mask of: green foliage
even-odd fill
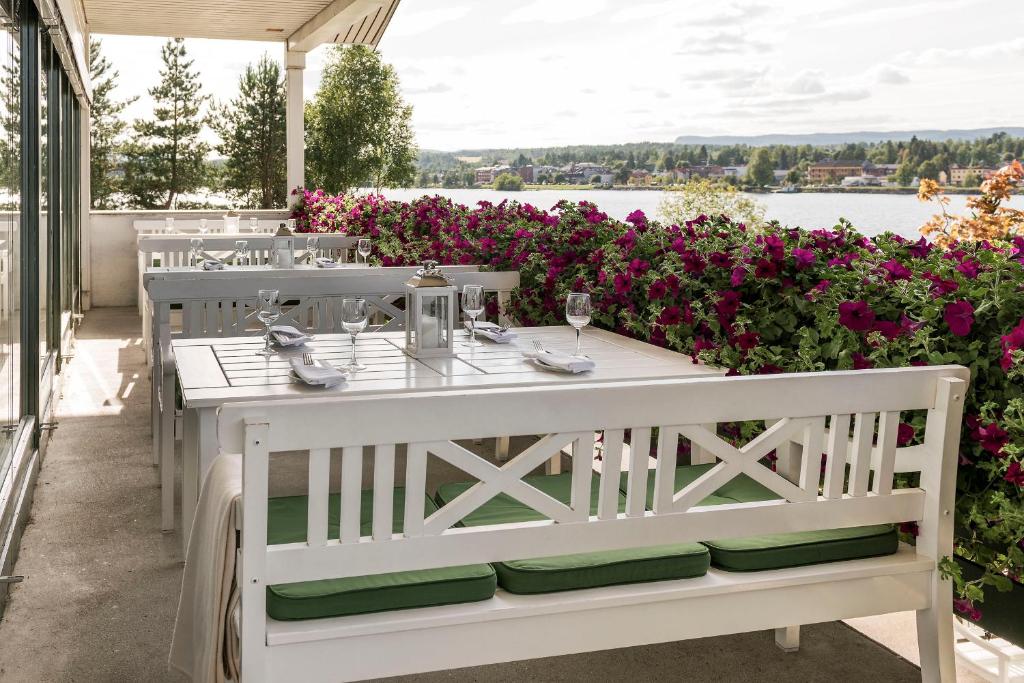
[[[202,94],[198,75],[193,69],[193,60],[188,59],[183,38],[169,39],[161,51],[163,66],[160,71],[160,83],[148,91],[155,101],[154,118],[135,122],[135,136],[125,148],[125,191],[135,207],[175,209],[179,195],[195,191],[203,186],[206,173],[205,160],[210,146],[199,139],[204,123],[202,108],[207,98]]]
[[[367,185],[377,188],[410,186],[415,178],[416,151],[411,123],[411,107],[404,103],[400,93],[398,77],[393,67],[383,62],[375,50],[363,45],[341,46],[334,46],[324,69],[320,87],[313,100],[307,103],[305,112],[307,176],[310,182],[336,192]]]
[[[493,189],[501,191],[521,191],[524,187],[524,182],[519,175],[508,173],[502,173],[494,180]]]
[[[239,79],[239,93],[230,103],[213,107],[211,125],[223,141],[216,148],[226,158],[221,178],[222,186],[245,208],[276,208],[285,206],[287,199],[286,176],[286,94],[284,80],[277,62],[264,55],[255,65],[249,64]]]
[[[21,128],[20,89],[21,85],[19,52],[15,51],[13,58],[9,62],[5,62],[0,73],[0,95],[3,105],[0,109],[0,126],[4,134],[0,137],[0,186],[10,189],[12,198],[18,196],[21,183],[21,155],[20,142]],[[18,211],[20,200],[12,203],[4,203],[3,209]]]
[[[119,73],[102,53],[102,42],[91,38],[89,48],[89,64],[92,89],[92,105],[90,109],[90,176],[91,206],[96,209],[112,209],[118,206],[117,196],[121,189],[122,183],[116,172],[120,165],[119,158],[122,152],[124,132],[128,124],[121,116],[126,107],[138,99],[137,97],[120,100],[113,99],[113,91],[117,86]]]
[[[681,224],[695,216],[701,215],[714,216],[726,216],[737,222],[755,228],[764,223],[764,208],[757,202],[741,194],[732,186],[715,183],[709,179],[691,178],[688,182],[681,186],[669,190],[659,207],[659,214],[668,223]]]
[[[961,186],[966,187],[979,187],[982,182],[981,176],[975,172],[967,172],[964,176]]]
[[[756,186],[763,187],[773,183],[774,181],[774,176],[773,172],[775,167],[768,148],[758,148],[752,154],[747,170],[747,179]]]

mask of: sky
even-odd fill
[[[397,68],[406,101],[414,106],[413,123],[420,148],[445,150],[673,140],[678,135],[730,135],[1023,126],[1024,4],[1021,0],[811,0],[747,0],[706,3],[659,0],[403,0],[379,46],[383,58]],[[233,98],[243,66],[266,53],[281,61],[282,44],[189,39],[185,43],[202,77],[205,92],[222,101]],[[143,95],[126,113],[129,118],[150,114],[152,103],[144,91],[158,80],[160,38],[98,36],[121,75],[119,95]],[[321,47],[308,55],[305,86],[307,100],[316,92],[326,51]]]

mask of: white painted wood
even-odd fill
[[[573,521],[585,521],[590,517],[595,439],[595,432],[588,432],[574,439],[572,446],[571,495],[570,507],[572,512],[569,518]],[[561,457],[561,449],[555,452]]]
[[[646,504],[648,477],[648,462],[650,450],[651,429],[639,427],[631,429],[630,460],[627,487],[626,515],[630,517],[636,517],[643,516]]]
[[[873,476],[872,489],[875,493],[883,495],[887,494],[892,490],[897,436],[900,417],[900,413],[896,411],[888,411],[880,414],[877,441],[872,453],[872,464]]]
[[[809,421],[803,432],[802,454],[799,481],[799,485],[803,490],[816,496],[818,493],[821,476],[821,456],[824,451],[825,416]]]
[[[674,483],[677,458],[678,442],[680,432],[678,427],[665,425],[659,427],[657,446],[657,461],[655,473],[653,505],[653,510],[657,513],[668,511],[672,506],[675,492]]]
[[[296,188],[305,187],[304,124],[304,72],[306,64],[306,51],[290,50],[286,43],[284,47],[286,76],[286,174],[289,206],[293,205],[300,197],[289,194]]]
[[[345,544],[358,543],[361,536],[360,526],[361,522],[362,459],[363,455],[363,446],[346,446],[343,450],[342,461],[340,541]]]
[[[969,380],[964,377],[948,377],[937,380],[935,405],[928,412],[924,441],[930,457],[921,471],[920,486],[925,492],[924,511],[918,522],[919,531],[916,543],[917,553],[934,561],[953,556],[952,534],[957,469],[963,406]],[[952,625],[953,618],[951,581],[942,578],[936,571],[930,586],[929,606],[917,611],[917,631],[923,681],[955,681],[955,660],[953,650]]]
[[[785,652],[798,652],[799,646],[800,626],[788,626],[781,628],[776,628],[774,633],[776,645]]]
[[[617,466],[622,460],[624,430],[615,429],[603,432],[602,465],[599,483],[598,518],[603,520],[615,518],[618,514],[620,494],[619,488],[621,476],[621,465]]]
[[[826,468],[823,493],[826,498],[834,499],[842,496],[844,484],[849,442],[848,438],[850,422],[850,415],[831,415],[828,438]]]
[[[241,619],[240,630],[241,666],[248,680],[251,671],[255,680],[263,679],[266,668],[266,638],[265,634],[266,610],[267,514],[269,463],[268,423],[265,418],[253,416],[245,419],[242,473],[243,483],[242,510],[240,586],[241,600]]]
[[[414,409],[423,396],[340,397],[227,405],[221,409],[219,429],[224,446],[242,445],[247,469],[244,476],[243,580],[260,586],[260,597],[247,583],[243,589],[243,666],[260,667],[255,679],[288,671],[302,680],[361,679],[479,663],[759,629],[781,629],[783,644],[795,642],[798,624],[907,609],[918,609],[925,680],[949,680],[952,642],[943,619],[951,616],[949,585],[938,581],[937,559],[952,552],[952,506],[965,368],[912,368],[899,371],[899,381],[886,386],[892,374],[880,373],[875,384],[866,386],[846,372],[797,377],[683,379],[542,388],[439,392],[429,396],[430,411]],[[923,530],[917,548],[903,548],[897,555],[760,573],[731,574],[714,570],[697,579],[534,596],[499,595],[483,603],[285,624],[263,618],[265,585],[517,559],[766,534],[846,527],[917,520]],[[800,436],[812,461],[823,446],[823,415],[890,413],[928,409],[920,487],[830,498],[809,493],[758,462],[769,451]],[[340,541],[265,546],[268,452],[343,448],[342,496],[356,501],[355,519],[345,510]],[[644,430],[659,427],[662,475],[668,501],[638,516],[612,514],[599,502],[598,515],[579,514],[589,503],[593,433],[632,430],[633,450],[646,457]],[[358,534],[358,482],[363,447],[393,442],[408,443],[406,534]],[[680,433],[721,460],[705,477],[754,475],[790,500],[679,508],[672,487],[667,465]],[[464,470],[481,481],[425,521],[408,511],[422,508],[427,451]],[[525,483],[522,478],[571,441],[574,445],[574,475],[572,504],[567,507]],[[498,493],[508,494],[549,518],[538,522],[461,527],[454,523]],[[495,433],[547,435],[500,468],[452,443]],[[727,421],[768,419],[775,424],[738,450],[702,426]],[[387,465],[373,483],[386,496],[394,484]],[[333,657],[358,652],[354,666],[328,669]],[[634,502],[642,492],[633,482],[626,482]],[[851,402],[849,389],[871,387]],[[750,402],[751,396],[771,397],[771,402]],[[646,479],[646,467],[631,474]],[[254,624],[253,603],[262,617]]]
[[[390,540],[392,536],[393,519],[394,484],[395,462],[395,444],[386,444],[376,446],[374,456],[373,512],[372,533],[374,541]]]
[[[849,495],[856,496],[866,495],[868,489],[872,443],[874,435],[876,414],[867,412],[857,412],[855,417],[853,437],[852,443],[849,480],[847,488]]]
[[[413,443],[408,445],[406,458],[405,495],[403,534],[405,538],[412,538],[422,536],[424,523],[427,457],[426,445],[421,443]]]
[[[307,543],[311,546],[325,546],[328,538],[328,500],[330,484],[330,449],[313,449],[309,451],[308,481]]]

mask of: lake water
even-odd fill
[[[766,216],[783,224],[811,229],[832,227],[840,217],[848,219],[863,233],[870,236],[889,230],[906,237],[915,238],[919,236],[918,229],[937,209],[937,204],[919,202],[915,195],[899,195],[840,193],[793,193],[789,194],[760,194],[748,195],[766,208]],[[390,199],[407,201],[426,194],[438,194],[470,206],[481,200],[497,203],[506,198],[548,209],[561,199],[592,201],[613,218],[623,219],[635,209],[641,209],[649,216],[658,217],[658,208],[666,192],[661,191],[579,190],[534,190],[515,192],[503,192],[487,189],[388,189],[383,193]],[[965,206],[966,196],[950,195],[950,209],[951,213],[963,213]],[[1024,196],[1014,196],[1010,205],[1024,210]]]

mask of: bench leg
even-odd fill
[[[162,530],[166,532],[174,531],[174,486],[175,472],[174,431],[174,412],[173,407],[174,393],[173,386],[166,376],[162,380],[164,410],[159,417],[159,459],[161,490]],[[168,385],[172,386],[168,392]]]
[[[917,632],[922,682],[927,683],[944,683],[956,681],[956,670],[955,666],[952,601],[950,597],[948,606],[941,600],[931,608],[917,611]]]
[[[508,460],[510,443],[510,437],[505,436],[503,437],[496,437],[495,449],[495,453],[497,461],[502,462]]]
[[[800,630],[800,626],[787,626],[789,627],[778,628],[774,630],[775,641],[776,645],[785,652],[795,652],[799,650]]]

